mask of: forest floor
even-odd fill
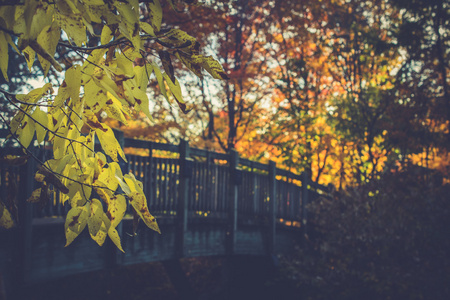
[[[132,300],[150,299],[155,300],[191,300],[178,294],[167,273],[162,263],[156,262],[93,272],[85,274],[75,275],[37,285],[29,286],[21,291],[17,299],[36,300],[51,300],[55,299],[76,300],[117,300],[121,299]],[[277,299],[302,299],[298,293],[298,289],[274,267],[267,263],[261,264],[259,260],[249,261],[249,258],[242,258],[242,268],[237,264],[231,272],[232,282],[223,281],[225,277],[224,258],[215,257],[201,258],[183,259],[181,264],[188,280],[199,300],[254,299],[262,300]]]

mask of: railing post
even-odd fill
[[[253,212],[255,215],[255,216],[259,214],[260,212],[258,201],[258,192],[257,192],[260,187],[257,186],[257,177],[255,172],[254,163],[252,160],[251,165],[251,169],[253,181]]]
[[[177,210],[177,214],[176,245],[176,252],[178,258],[184,257],[185,234],[187,230],[188,218],[188,208],[189,188],[190,172],[192,171],[189,165],[190,148],[187,140],[181,140],[179,146],[179,150],[180,154],[179,159],[179,163],[180,167],[179,172],[178,200]]]
[[[29,158],[27,164],[20,169],[19,183],[18,202],[19,223],[18,227],[20,239],[18,239],[19,245],[17,255],[17,269],[19,273],[19,284],[26,282],[30,272],[32,248],[32,224],[33,212],[31,204],[26,201],[32,194],[34,186],[34,174],[36,171],[36,163],[33,158]],[[32,152],[35,152],[33,145],[28,149]]]
[[[276,195],[276,163],[273,161],[269,161],[269,255],[274,255],[275,253],[276,226],[276,210],[277,206]]]
[[[237,150],[232,149],[230,152],[229,169],[229,182],[230,186],[229,197],[229,221],[227,234],[226,251],[227,255],[231,255],[234,253],[234,249],[236,242],[236,237],[238,217],[238,186],[237,177],[239,158]]]
[[[307,237],[307,210],[306,206],[307,206],[309,200],[308,189],[308,184],[310,180],[309,172],[305,171],[302,174],[302,206],[301,204],[302,210],[301,224],[303,237],[305,240]]]

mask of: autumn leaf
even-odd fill
[[[7,73],[8,67],[9,58],[8,51],[8,44],[4,32],[0,31],[0,68],[2,72],[4,78],[8,81],[8,77]]]
[[[0,163],[3,163],[15,166],[19,166],[23,165],[27,163],[29,157],[24,155],[25,156],[7,155],[1,158],[0,159]]]
[[[5,229],[9,229],[13,227],[15,225],[11,214],[1,201],[0,202],[0,227]]]
[[[72,207],[67,214],[65,223],[66,247],[71,244],[76,237],[83,231],[87,224],[88,219],[90,212],[90,206],[88,202],[85,206],[77,207]]]
[[[110,127],[106,125],[101,125],[104,127],[101,129],[95,129],[95,131],[98,137],[103,150],[106,151],[104,152],[114,160],[112,161],[118,162],[118,153],[126,162],[126,158],[125,155],[116,138],[115,137],[114,133]]]
[[[135,191],[128,195],[131,204],[139,216],[149,228],[159,233],[161,233],[158,225],[155,218],[151,215],[148,209],[147,205],[147,201],[145,195],[141,193]]]

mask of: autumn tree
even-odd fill
[[[3,157],[2,161],[14,163],[19,159],[39,159],[28,149],[31,144],[40,145],[49,144],[53,151],[53,157],[45,162],[39,161],[40,166],[34,177],[42,185],[30,195],[29,202],[47,202],[54,193],[59,190],[59,201],[70,205],[65,224],[65,232],[68,246],[87,226],[91,236],[101,247],[107,235],[123,252],[116,228],[123,218],[128,202],[134,209],[135,215],[140,217],[148,227],[159,232],[159,228],[154,217],[149,212],[141,183],[131,174],[123,174],[118,162],[126,157],[110,126],[103,122],[100,116],[105,114],[121,123],[126,124],[129,117],[141,112],[151,119],[147,89],[150,76],[155,76],[161,93],[167,100],[178,104],[182,110],[186,108],[171,60],[176,56],[182,56],[183,63],[196,75],[200,76],[204,69],[217,79],[226,77],[220,64],[210,56],[202,55],[195,38],[180,29],[166,27],[163,22],[163,10],[159,0],[149,1],[58,0],[54,1],[23,0],[3,2],[0,7],[0,68],[5,79],[9,79],[10,60],[9,47],[24,58],[32,73],[37,59],[47,83],[24,94],[18,94],[2,89],[2,102],[7,104],[15,113],[12,119],[1,113],[2,124],[9,132],[8,138],[14,140],[23,150],[24,156],[19,158],[10,156]],[[13,219],[1,201],[0,225],[8,227],[13,226]],[[94,144],[97,138],[103,151],[95,151]],[[175,10],[179,10],[178,4],[168,0],[168,4]],[[55,80],[48,83],[49,74],[53,74]],[[62,82],[55,86],[55,81]]]
[[[251,121],[258,115],[259,105],[270,97],[270,83],[266,58],[262,49],[266,42],[264,33],[270,25],[270,15],[272,8],[272,3],[268,1],[237,0],[209,1],[203,11],[194,9],[184,18],[177,19],[176,25],[183,29],[196,28],[202,33],[201,43],[209,46],[210,52],[214,52],[223,65],[229,80],[218,83],[213,83],[206,77],[197,85],[200,92],[197,96],[203,103],[203,114],[208,120],[203,136],[209,139],[214,138],[214,143],[217,143],[222,151],[227,151],[234,148],[246,135],[249,131]]]
[[[401,21],[396,34],[399,47],[404,50],[405,58],[397,75],[398,97],[396,103],[397,115],[406,116],[396,124],[397,130],[392,133],[392,142],[399,146],[403,157],[407,157],[417,155],[421,156],[423,161],[418,161],[424,166],[431,167],[437,156],[448,156],[450,124],[450,92],[449,88],[450,80],[450,66],[449,53],[450,39],[449,32],[450,28],[449,7],[448,1],[409,1],[393,0],[390,2],[401,11]]]

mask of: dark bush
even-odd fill
[[[450,185],[443,183],[443,178],[437,173],[420,167],[409,167],[405,170],[388,173],[364,186],[334,194],[331,198],[321,198],[311,203],[309,208],[312,216],[309,246],[300,249],[297,257],[287,259],[285,263],[286,270],[299,284],[312,299],[450,299]]]

